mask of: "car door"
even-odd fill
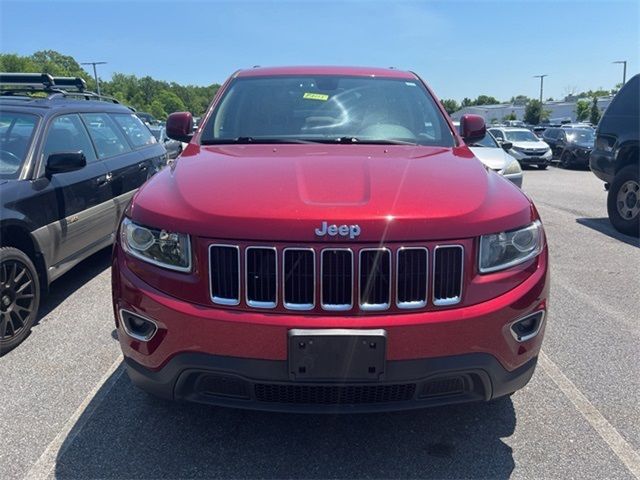
[[[124,134],[109,115],[103,112],[85,113],[81,115],[96,148],[97,155],[105,164],[111,178],[112,200],[114,215],[110,220],[112,228],[115,232],[118,223],[133,193],[139,185],[139,177],[146,174],[147,165],[143,164],[143,160],[139,152],[134,151]]]
[[[134,151],[139,153],[135,167],[132,171],[132,175],[124,186],[123,194],[128,194],[132,195],[145,182],[165,165],[167,152],[162,144],[158,142],[149,129],[136,115],[129,113],[111,113],[109,115],[119,127]]]
[[[555,144],[555,148],[556,156],[560,157],[563,151],[566,146],[566,132],[561,129],[559,129]]]
[[[99,161],[87,132],[78,114],[62,114],[52,119],[47,128],[41,150],[39,173],[33,183],[33,188],[37,193],[34,198],[38,198],[43,203],[43,207],[53,212],[50,223],[36,230],[33,234],[47,251],[52,278],[57,277],[56,270],[61,273],[66,270],[65,264],[73,264],[75,260],[81,259],[101,244],[108,244],[112,231],[108,224],[109,219],[113,216],[111,200],[111,188],[105,164]],[[50,154],[81,151],[85,156],[87,164],[79,170],[61,173],[46,174],[46,162]]]

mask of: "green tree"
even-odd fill
[[[503,122],[506,122],[512,120],[517,120],[517,116],[516,116],[515,112],[512,111],[512,112],[508,114],[503,117]]]
[[[479,95],[473,103],[475,104],[473,105],[494,105],[499,103],[499,102],[495,97],[484,95]]]
[[[538,125],[543,117],[543,111],[541,102],[538,100],[530,100],[525,107],[524,117],[524,121],[529,124]]]
[[[5,72],[17,72],[32,73],[39,72],[39,70],[35,63],[28,57],[24,57],[13,54],[0,54],[0,71]]]
[[[581,99],[576,102],[575,114],[576,112],[576,121],[585,121],[589,117],[590,111],[590,102],[583,99]]]
[[[166,90],[162,90],[157,96],[157,101],[159,101],[162,106],[164,111],[168,114],[179,111],[183,111],[187,109],[183,101],[174,93],[170,91]]]
[[[470,98],[466,97],[462,99],[461,106],[464,107],[465,107],[474,105],[473,101]]]
[[[597,97],[593,97],[593,100],[591,105],[590,114],[590,118],[589,116],[590,121],[593,125],[597,125],[599,121],[601,116],[597,103]]]
[[[460,107],[456,100],[452,99],[444,99],[446,100],[442,100],[442,104],[447,112],[448,114],[452,114],[460,109]]]
[[[158,119],[163,120],[167,118],[167,113],[164,109],[163,104],[157,99],[153,101],[149,107],[149,113],[151,113],[154,117]]]
[[[514,105],[526,105],[530,98],[525,95],[518,95],[516,96],[511,98],[510,103]]]

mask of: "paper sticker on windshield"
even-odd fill
[[[303,98],[306,99],[323,101],[327,101],[329,99],[329,95],[318,93],[305,92],[303,95]]]

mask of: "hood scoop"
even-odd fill
[[[350,159],[347,167],[344,158],[325,158],[320,159],[306,158],[296,161],[297,186],[300,199],[307,205],[332,206],[365,205],[370,201],[371,191],[371,174],[368,161]]]

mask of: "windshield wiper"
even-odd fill
[[[333,138],[325,139],[320,139],[317,141],[324,143],[354,144],[362,144],[385,145],[413,145],[411,146],[419,145],[415,142],[392,139],[373,139],[361,138],[350,136],[344,136],[342,137]]]
[[[241,137],[222,139],[205,139],[201,140],[201,145],[211,145],[234,144],[301,144],[318,143],[312,140],[307,140],[292,138],[265,138],[246,136],[241,136]]]

